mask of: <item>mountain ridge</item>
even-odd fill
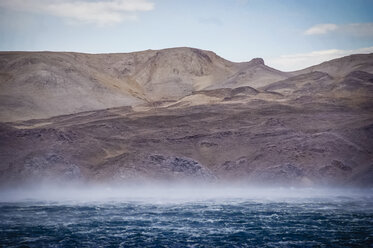
[[[244,63],[229,62],[212,52],[189,48],[161,50],[124,54],[98,55],[63,53],[0,54],[0,188],[7,185],[37,184],[41,182],[72,183],[133,183],[168,181],[236,182],[255,185],[320,186],[354,186],[371,187],[373,174],[373,90],[372,55],[346,57],[319,65],[299,72],[285,73],[269,67],[259,57]]]
[[[0,121],[11,121],[50,117],[65,114],[123,106],[142,106],[165,101],[179,101],[189,96],[190,100],[196,102],[200,101],[205,103],[206,99],[199,99],[193,92],[204,90],[212,90],[224,88],[252,87],[257,90],[264,91],[268,85],[285,80],[295,76],[315,71],[324,71],[332,76],[339,72],[335,68],[340,60],[345,67],[351,68],[343,76],[356,69],[368,72],[373,72],[372,54],[364,55],[353,55],[330,61],[295,72],[283,72],[267,66],[262,58],[255,58],[247,62],[231,62],[210,51],[187,47],[178,47],[159,50],[149,50],[126,53],[91,54],[71,52],[0,52],[0,103]],[[363,64],[359,65],[359,57],[363,57]]]

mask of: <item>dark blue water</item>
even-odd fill
[[[0,203],[0,247],[192,247],[373,247],[373,202],[371,197],[347,197],[341,196],[329,197],[317,197],[265,200],[243,198],[171,201],[160,202],[151,200],[114,200],[79,202],[68,202],[27,201],[23,202]]]

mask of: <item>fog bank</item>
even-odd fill
[[[303,199],[320,199],[353,197],[373,199],[373,189],[341,188],[312,188],[276,187],[261,187],[237,185],[225,185],[221,184],[217,185],[158,184],[140,185],[82,185],[64,186],[63,185],[47,185],[31,186],[27,188],[9,188],[0,190],[0,202],[42,201],[63,202],[87,202],[102,201],[106,202],[115,201],[142,201],[151,203],[200,201],[207,200],[233,200],[235,199],[269,201],[289,201]]]

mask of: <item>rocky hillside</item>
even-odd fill
[[[335,78],[343,77],[354,71],[362,71],[366,72],[373,73],[373,54],[355,54],[357,55],[352,55],[324,62],[318,65],[312,66],[308,68],[290,73],[296,75],[298,75],[311,72],[318,71],[326,73]]]
[[[1,186],[13,184],[49,182],[104,182],[115,183],[161,181],[241,182],[251,184],[300,185],[305,186],[336,185],[373,186],[373,55],[354,55],[331,61],[296,72],[285,73],[266,66],[261,58],[244,63],[234,63],[223,59],[212,52],[189,48],[176,48],[157,51],[148,51],[126,54],[104,54],[96,55],[69,53],[32,53],[10,52],[0,54],[1,101],[0,148],[0,178]]]
[[[265,66],[261,59],[255,59],[246,63],[233,63],[218,56],[213,52],[190,48],[176,48],[156,51],[151,50],[140,52],[124,54],[88,54],[44,52],[0,52],[0,121],[7,121],[24,120],[34,118],[42,118],[91,110],[102,109],[121,106],[132,106],[163,101],[177,100],[191,94],[193,91],[226,87],[234,88],[242,86],[252,86],[259,87],[286,78],[287,74]]]

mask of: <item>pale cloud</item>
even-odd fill
[[[305,31],[306,36],[307,35],[310,35],[325,34],[331,31],[333,31],[337,29],[339,27],[335,24],[320,24],[312,27]]]
[[[361,36],[373,36],[373,23],[352,23],[348,24],[341,25],[331,24],[319,24],[312,27],[308,29],[304,32],[304,34],[309,35],[321,35],[331,33],[338,33],[346,35]]]
[[[77,0],[0,0],[0,7],[17,11],[21,11],[46,14],[69,19],[71,21],[96,24],[102,26],[119,23],[125,20],[133,19],[137,19],[137,13],[141,11],[151,11],[155,5],[147,0],[101,0],[97,1]]]
[[[362,54],[373,53],[373,47],[366,47],[368,48],[363,48],[352,50],[343,50],[333,49],[327,50],[315,51],[308,53],[304,53],[288,55],[284,55],[276,58],[270,58],[266,59],[266,63],[270,66],[280,70],[287,71],[292,71],[301,69],[324,62],[330,60],[353,54]]]

